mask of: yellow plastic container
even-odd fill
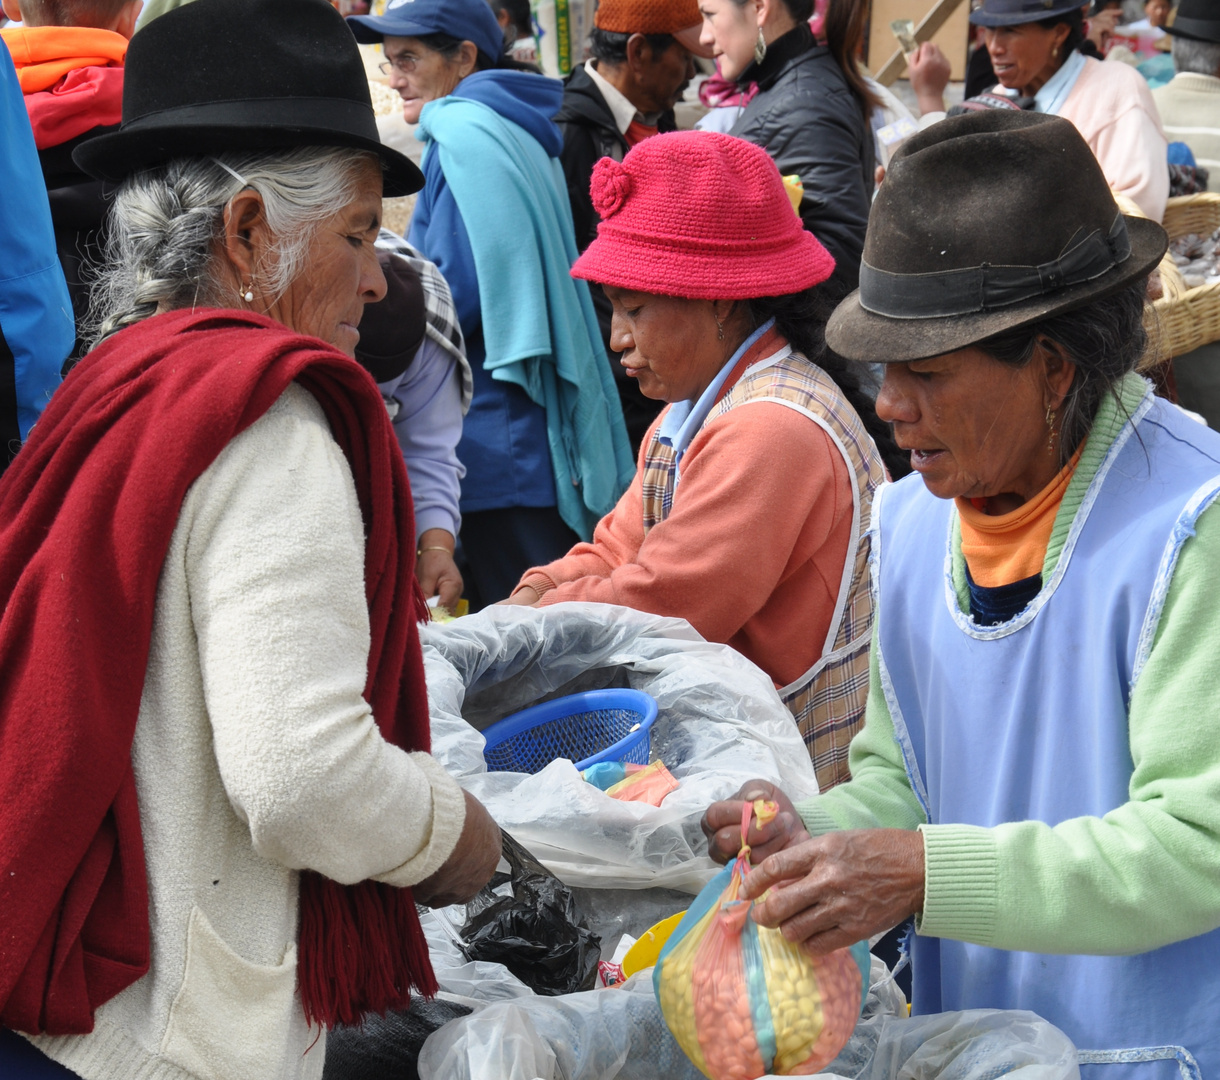
[[[803,196],[803,185],[798,174],[792,174],[781,178],[794,211],[799,218],[800,215],[800,207]]]
[[[624,977],[628,978],[638,971],[654,966],[664,945],[680,922],[686,912],[679,912],[655,924],[645,932],[628,951],[623,958],[622,967]]]

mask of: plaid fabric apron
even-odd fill
[[[869,684],[869,650],[872,616],[868,568],[869,542],[867,534],[873,493],[887,479],[882,461],[859,417],[830,378],[822,370],[770,334],[757,345],[778,341],[783,348],[749,367],[710,412],[707,423],[731,410],[753,402],[774,402],[797,411],[824,430],[839,451],[854,479],[852,532],[834,615],[818,661],[796,681],[779,689],[780,696],[794,716],[810,754],[822,791],[848,779],[848,744],[862,725]],[[645,457],[642,479],[644,533],[669,515],[679,486],[675,451],[654,435]]]

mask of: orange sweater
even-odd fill
[[[843,459],[823,429],[793,410],[771,401],[739,406],[704,424],[681,459],[681,482],[669,517],[643,535],[641,465],[659,418],[644,441],[636,477],[615,508],[597,525],[592,542],[577,544],[563,559],[527,572],[520,581],[541,593],[541,605],[577,600],[617,604],[653,613],[685,618],[708,640],[729,644],[768,673],[779,687],[796,680],[818,660],[833,615],[851,533],[854,481]]]

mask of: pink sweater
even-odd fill
[[[851,536],[854,482],[840,453],[822,429],[792,409],[770,401],[736,407],[705,424],[687,448],[681,464],[681,484],[669,516],[644,536],[641,480],[644,455],[660,418],[646,436],[635,480],[614,509],[597,525],[592,542],[577,544],[563,559],[527,572],[520,581],[541,593],[541,605],[577,600],[609,603],[686,619],[708,640],[729,644],[768,673],[779,687],[796,680],[818,660],[832,619]]]
[[[1133,200],[1147,217],[1158,222],[1162,220],[1169,189],[1167,158],[1167,141],[1153,97],[1146,81],[1134,68],[1119,62],[1103,62],[1087,57],[1085,65],[1059,113],[1075,125],[1094,153],[1111,188]]]

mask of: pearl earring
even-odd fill
[[[254,295],[252,289],[252,282],[246,289],[242,297],[245,302],[250,303],[254,301]]]

